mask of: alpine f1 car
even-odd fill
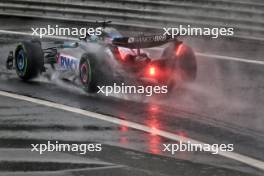
[[[14,51],[10,52],[6,63],[7,69],[15,69],[18,76],[23,80],[27,81],[36,77],[40,74],[47,71],[48,67],[60,74],[62,78],[74,77],[74,80],[79,80],[80,85],[88,92],[96,92],[98,86],[110,84],[114,82],[127,82],[128,79],[146,84],[166,85],[170,88],[177,84],[187,81],[192,81],[196,79],[197,67],[196,59],[193,50],[184,44],[176,38],[164,35],[157,35],[129,37],[122,36],[116,29],[105,26],[106,22],[104,22],[101,36],[88,36],[84,40],[74,41],[53,42],[51,46],[44,48],[42,43],[38,40],[24,41],[18,44]]]

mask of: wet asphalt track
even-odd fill
[[[152,134],[145,133],[125,127],[98,120],[88,118],[22,101],[18,101],[7,97],[0,97],[0,156],[8,156],[0,158],[0,175],[12,175],[19,174],[5,171],[39,170],[44,175],[53,175],[51,166],[55,163],[56,168],[71,168],[76,170],[66,171],[67,175],[82,175],[86,173],[97,175],[213,175],[250,175],[263,175],[263,172],[232,160],[202,152],[180,152],[175,156],[162,152],[162,144],[174,142]],[[198,62],[199,67],[198,78],[195,83],[187,85],[182,89],[175,92],[168,97],[152,97],[147,99],[143,96],[114,95],[106,98],[102,95],[87,95],[81,90],[71,85],[56,81],[48,81],[44,78],[40,78],[30,83],[25,83],[17,79],[14,72],[6,71],[3,65],[9,50],[14,47],[19,38],[12,36],[0,35],[0,65],[0,90],[3,90],[47,100],[113,116],[185,136],[209,143],[233,143],[235,147],[235,152],[264,161],[263,149],[264,145],[263,131],[264,121],[263,117],[264,89],[263,76],[264,72],[263,65],[249,64],[231,61],[223,61],[199,57]],[[29,152],[30,143],[44,143],[48,140],[57,140],[67,142],[78,142],[82,143],[99,142],[103,143],[103,152],[77,156],[73,153],[69,154],[59,153],[45,155],[45,157]],[[247,50],[232,52],[228,52],[221,55],[246,56],[249,59],[263,59],[260,54],[249,58]],[[36,162],[40,167],[34,167],[30,162]],[[65,172],[59,171],[57,175],[64,175]],[[36,175],[35,171],[25,175]]]

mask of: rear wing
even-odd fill
[[[114,38],[112,42],[112,44],[119,46],[133,49],[136,48],[147,48],[159,46],[167,43],[173,41],[177,42],[178,41],[177,38],[172,38],[171,36],[167,35],[153,35],[151,36],[130,37],[126,37]]]

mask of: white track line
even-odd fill
[[[264,61],[253,60],[249,60],[244,58],[239,58],[235,57],[225,56],[210,54],[200,53],[196,53],[197,56],[200,56],[210,58],[225,60],[234,61],[242,62],[246,63],[255,64],[264,65]],[[30,33],[24,32],[14,31],[4,30],[0,30],[0,34],[10,34],[26,36],[37,37],[39,36],[35,36]],[[43,38],[58,39],[65,40],[69,40],[78,41],[78,38],[67,37],[59,36],[50,36],[44,35]]]
[[[264,65],[264,61],[252,60],[245,59],[241,58],[226,56],[215,55],[213,54],[197,53],[196,51],[196,55],[199,56],[211,58],[223,60],[235,61],[254,64]]]
[[[48,101],[30,97],[13,93],[11,93],[4,91],[0,91],[0,95],[3,96],[25,101],[57,109],[82,115],[89,118],[93,118],[101,120],[120,125],[124,125],[124,124],[128,127],[149,133],[161,136],[168,139],[176,141],[182,141],[183,143],[187,143],[189,142],[193,144],[205,144],[205,143],[197,140],[185,137],[158,129],[154,129],[150,127],[137,123],[124,120],[109,116],[77,108],[61,104]],[[222,152],[220,150],[218,154],[224,157],[238,161],[248,165],[259,169],[264,170],[264,162],[250,157],[233,152]]]

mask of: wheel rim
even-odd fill
[[[16,58],[17,68],[19,71],[23,71],[25,67],[25,58],[24,51],[21,49],[20,49]]]
[[[81,79],[83,83],[88,83],[89,79],[89,69],[87,65],[88,64],[83,63],[81,66],[80,72],[81,74]]]

